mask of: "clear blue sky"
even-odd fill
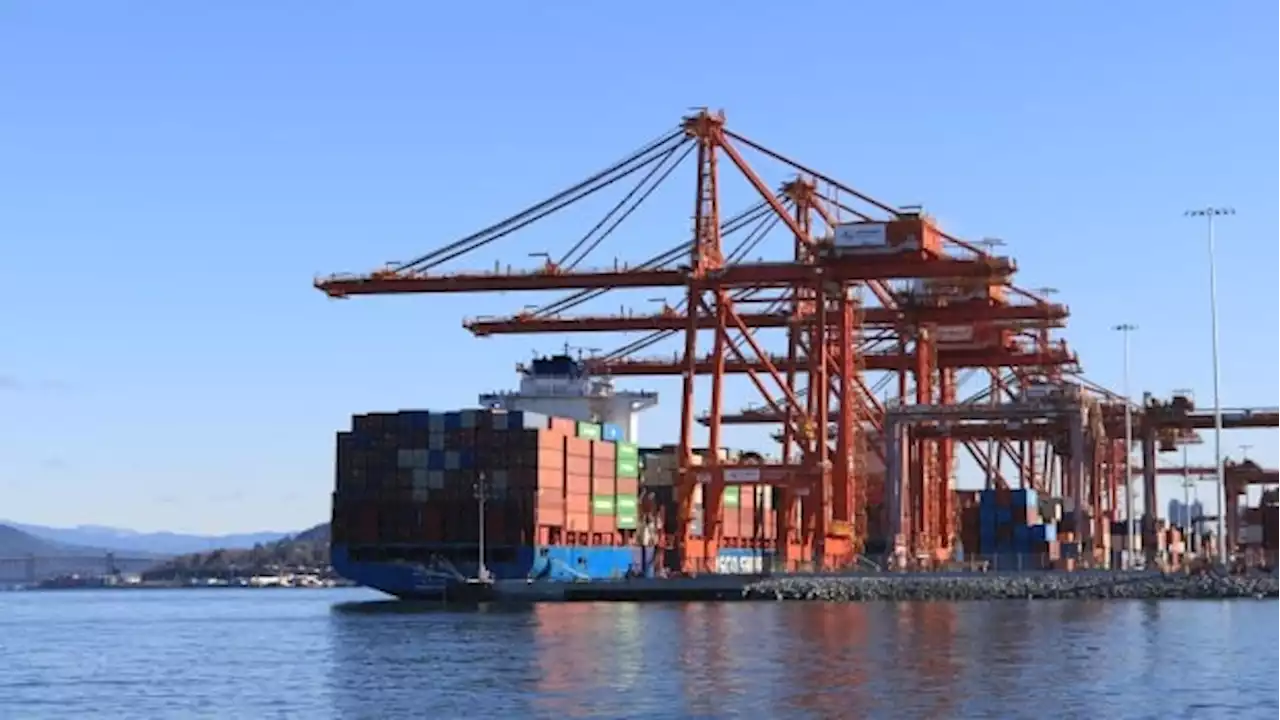
[[[1133,345],[1134,391],[1192,387],[1207,401],[1211,383],[1204,232],[1181,214],[1190,206],[1229,202],[1240,213],[1220,227],[1224,405],[1277,404],[1277,8],[1261,2],[893,3],[492,3],[467,11],[466,4],[399,2],[46,3],[29,0],[0,7],[0,272],[6,297],[0,321],[0,517],[50,524],[100,523],[147,529],[221,531],[301,527],[326,518],[332,479],[332,434],[359,410],[471,406],[477,392],[511,386],[515,362],[562,339],[525,337],[473,340],[458,325],[463,315],[519,309],[523,297],[406,297],[329,301],[309,286],[315,273],[369,269],[460,237],[598,169],[669,127],[692,105],[724,107],[733,127],[894,204],[922,203],[962,237],[1004,237],[1026,287],[1054,286],[1074,313],[1068,335],[1095,381],[1120,386],[1122,345],[1109,326],[1126,320],[1142,326]],[[641,213],[597,258],[639,260],[686,238],[693,193],[691,169],[673,195]],[[525,262],[529,251],[565,247],[589,218],[544,229],[472,262]],[[676,382],[644,381],[669,397],[645,419],[646,440],[675,438]],[[1269,465],[1278,462],[1275,433],[1228,434],[1228,454],[1244,441]],[[734,402],[754,396],[743,382],[734,388]]]

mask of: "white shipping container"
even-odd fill
[[[412,486],[414,490],[425,490],[429,488],[429,475],[427,470],[422,468],[414,468],[412,471]]]
[[[432,433],[442,433],[446,430],[445,423],[445,417],[443,414],[433,413],[428,416],[428,431]]]
[[[433,433],[433,434],[428,435],[428,448],[431,450],[444,450],[446,446],[446,437],[442,434]]]
[[[834,230],[833,245],[837,248],[880,248],[887,247],[888,243],[886,227],[885,223],[865,222],[836,225]]]
[[[445,486],[445,472],[442,470],[429,470],[427,476],[427,486],[431,489],[443,489]]]
[[[464,429],[473,429],[478,427],[479,423],[480,411],[476,410],[463,410],[461,413],[461,427]]]

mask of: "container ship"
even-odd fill
[[[657,404],[657,393],[617,392],[606,378],[592,377],[568,352],[520,366],[521,390],[481,395],[478,408],[446,412],[413,410],[355,415],[350,428],[337,434],[336,477],[332,514],[332,565],[336,572],[351,581],[403,599],[433,599],[463,593],[478,582],[560,583],[654,574],[656,552],[650,524],[640,522],[640,460],[636,414]]]

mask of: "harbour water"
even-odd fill
[[[1275,600],[942,603],[826,604],[562,604],[515,610],[455,610],[390,602],[363,590],[158,590],[0,593],[0,718],[490,718],[997,718],[1276,718],[1279,615]]]

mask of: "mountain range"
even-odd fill
[[[0,520],[0,527],[6,526],[33,538],[59,546],[74,546],[80,550],[89,549],[149,555],[176,555],[222,549],[251,548],[259,544],[268,544],[282,539],[295,533],[270,531],[219,535],[205,535],[164,532],[142,532],[105,526],[85,525],[67,528],[60,528]],[[17,538],[5,536],[3,544],[5,552],[21,554],[31,552],[50,554],[50,548],[46,546],[30,550],[21,550],[18,545],[31,543],[25,540],[20,543]]]

